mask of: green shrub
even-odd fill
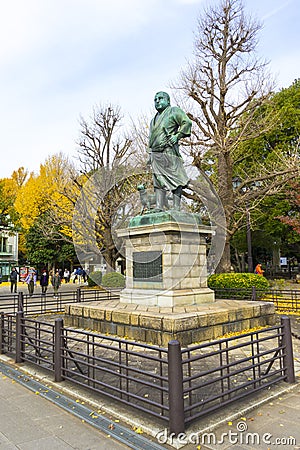
[[[88,285],[89,287],[100,286],[102,282],[102,272],[100,271],[94,271],[96,272],[91,272],[88,277]]]
[[[211,275],[208,279],[208,287],[215,290],[220,290],[220,296],[223,298],[228,298],[232,297],[237,298],[249,298],[251,295],[253,286],[256,288],[258,297],[262,296],[264,292],[270,289],[269,282],[265,277],[250,273],[222,273],[220,274],[215,274]]]
[[[287,284],[286,280],[281,278],[282,279],[278,279],[270,280],[270,285],[273,289],[278,290],[283,290],[285,289]]]
[[[102,278],[102,287],[119,288],[124,288],[125,286],[125,276],[118,272],[110,272],[105,274],[104,274]]]

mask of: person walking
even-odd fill
[[[71,274],[70,279],[73,283],[75,283],[77,279],[77,275],[76,270],[75,268]]]
[[[62,268],[59,268],[58,270],[60,278],[61,278],[62,281],[63,278],[63,272]]]
[[[17,293],[17,287],[18,275],[19,275],[15,267],[13,267],[10,274],[10,283],[11,283],[10,287],[11,293]]]
[[[58,270],[57,269],[54,275],[53,275],[51,279],[51,283],[53,287],[54,291],[54,297],[58,298],[58,290],[61,284],[61,278]]]
[[[68,269],[66,268],[64,271],[63,277],[65,281],[65,283],[68,283],[70,279],[70,273]]]
[[[262,276],[263,276],[264,270],[263,271],[262,266],[260,263],[256,265],[255,269],[254,273],[255,271],[255,274]]]
[[[35,286],[36,286],[36,276],[35,272],[30,272],[25,279],[26,284],[27,283],[29,295],[31,297],[33,295]]]
[[[43,269],[40,280],[40,284],[42,289],[42,295],[45,295],[47,291],[49,282],[49,277],[48,273],[46,269]]]
[[[83,270],[81,267],[78,267],[76,271],[76,272],[78,279],[78,283],[80,284],[82,282]]]
[[[87,274],[85,270],[86,269],[82,269],[82,274],[83,282],[86,283],[88,276],[87,278]]]

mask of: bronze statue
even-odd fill
[[[154,101],[157,112],[150,124],[149,146],[148,151],[150,155],[148,163],[152,169],[153,184],[156,196],[156,211],[163,211],[167,204],[167,191],[171,191],[173,195],[173,208],[180,211],[182,189],[188,185],[189,178],[183,166],[183,161],[179,151],[179,140],[186,137],[190,136],[192,123],[184,111],[178,107],[170,105],[170,96],[165,92],[158,92],[155,96]]]
[[[140,196],[140,200],[142,207],[140,215],[141,214],[143,214],[146,210],[147,212],[151,211],[152,207],[156,207],[156,195],[148,192],[146,187],[145,184],[141,184],[137,186],[137,190],[139,191]]]

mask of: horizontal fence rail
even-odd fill
[[[295,380],[290,321],[288,317],[282,317],[280,325],[274,326],[228,338],[191,346],[181,349],[179,341],[171,341],[167,349],[83,330],[64,327],[62,318],[57,318],[53,323],[34,319],[25,315],[23,310],[15,314],[1,313],[0,328],[0,352],[14,356],[17,363],[25,361],[48,370],[53,373],[55,381],[67,380],[79,386],[110,398],[149,414],[169,423],[170,432],[179,433],[184,431],[186,426],[196,419],[244,397],[283,380],[292,384]]]
[[[157,417],[168,420],[168,393],[167,362],[167,350],[144,344],[131,342],[123,339],[115,338],[67,328],[63,328],[62,359],[62,377],[84,387],[88,387],[93,390],[132,406],[144,412],[148,412]]]
[[[55,370],[55,363],[54,358],[55,342],[54,338],[55,332],[55,326],[53,323],[38,321],[28,318],[29,317],[24,318],[24,314],[21,312],[17,312],[17,333],[20,340],[19,351],[16,352],[16,362],[21,362],[26,361],[45,368],[46,369],[53,371]]]
[[[60,291],[56,297],[52,293],[40,294],[34,294],[31,296],[27,293],[0,295],[0,311],[15,313],[20,310],[20,296],[22,297],[23,311],[27,314],[39,314],[61,312],[64,310],[64,305],[76,302],[83,302],[111,300],[119,300],[120,290],[111,290],[107,291],[94,289],[87,289],[77,288],[76,290],[66,291]],[[300,290],[270,290],[264,291],[253,288],[251,289],[234,289],[222,288],[214,289],[215,293],[217,299],[248,300],[259,300],[274,303],[277,310],[284,313],[293,312],[300,312]]]
[[[26,314],[40,314],[61,312],[64,311],[64,305],[76,302],[83,302],[107,300],[115,300],[119,299],[119,291],[108,291],[93,289],[85,289],[77,288],[79,289],[68,291],[60,291],[55,297],[52,293],[40,294],[33,294],[31,297],[28,293],[20,292],[18,294],[4,295],[0,295],[0,311],[11,313],[15,313],[21,309]]]
[[[282,325],[234,337],[223,339],[213,342],[191,347],[182,351],[183,361],[183,381],[184,387],[183,391],[185,402],[184,409],[186,418],[184,422],[188,423],[233,401],[243,398],[251,393],[270,386],[286,378],[286,369],[284,362],[286,349],[283,337],[285,332]]]
[[[16,350],[16,314],[4,314],[2,311],[0,314],[0,354],[8,353],[9,354],[15,354]]]
[[[265,290],[259,290],[254,288],[250,289],[238,289],[220,288],[214,289],[215,293],[217,299],[249,300],[253,301],[257,300],[275,303],[274,304],[277,310],[284,312],[300,312],[300,290]]]
[[[300,290],[274,290],[267,292],[262,296],[261,300],[271,302],[273,302],[277,310],[284,312],[300,312]]]

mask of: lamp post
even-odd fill
[[[252,248],[251,226],[250,215],[248,204],[246,204],[246,214],[247,226],[246,230],[247,238],[247,242],[248,262],[248,272],[251,273],[252,273],[254,268],[253,267]]]
[[[254,268],[253,268],[252,247],[251,226],[251,220],[248,202],[246,202],[246,226],[247,246],[247,251],[248,259],[247,257],[248,267],[248,273],[252,273]],[[236,177],[232,179],[233,188],[239,188],[241,184],[241,182],[240,178]],[[248,187],[244,187],[243,190],[245,193]]]

